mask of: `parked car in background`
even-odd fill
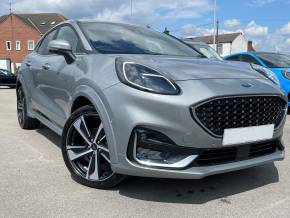
[[[16,86],[16,76],[9,71],[4,69],[0,69],[0,86],[7,86],[11,88],[15,88]]]
[[[258,65],[262,66],[269,69],[270,70],[276,75],[279,80],[281,87],[285,93],[286,96],[288,96],[288,105],[290,108],[290,56],[288,55],[276,53],[264,52],[246,52],[242,53],[238,53],[225,57],[226,60],[236,61],[240,61]]]
[[[159,33],[150,29],[132,25],[89,21],[68,21],[51,29],[41,40],[34,51],[25,58],[18,73],[17,90],[17,108],[19,125],[24,129],[37,128],[40,121],[62,137],[62,152],[65,164],[75,180],[82,184],[97,188],[108,188],[118,184],[124,179],[124,175],[182,179],[198,179],[215,174],[238,170],[284,159],[284,146],[281,140],[286,119],[287,100],[279,88],[268,76],[246,64],[242,67],[236,67],[227,61],[214,61],[204,58],[200,58],[200,54],[179,40],[165,34]]]
[[[223,58],[211,47],[205,43],[203,42],[197,42],[187,39],[182,40],[187,44],[189,45],[195,50],[207,58],[217,60],[223,60]]]

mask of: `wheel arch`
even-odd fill
[[[109,105],[101,91],[99,92],[91,87],[86,85],[81,85],[75,89],[69,109],[69,113],[73,112],[77,107],[86,106],[81,104],[88,104],[94,106],[94,107],[97,111],[101,119],[105,129],[106,135],[108,136],[107,141],[108,139],[108,144],[110,151],[112,164],[118,162],[117,148],[116,147],[117,145],[112,125],[113,121],[112,113]],[[72,114],[68,114],[68,118],[70,115]]]
[[[84,106],[93,106],[93,104],[89,98],[82,96],[77,97],[75,100],[74,100],[72,104],[70,113],[72,114],[74,112],[78,109]]]

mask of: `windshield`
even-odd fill
[[[267,66],[267,67],[272,68],[290,68],[290,56],[281,54],[267,53],[259,53],[258,55]]]
[[[169,55],[188,56],[192,56],[199,57],[200,55],[192,49],[185,44],[172,37],[165,34],[159,33],[148,28],[145,28],[127,25],[119,24],[102,23],[92,22],[81,22],[80,24],[85,34],[91,43],[94,48],[99,52],[105,54],[137,54],[160,55]]]
[[[209,46],[205,45],[201,45],[195,44],[197,45],[192,45],[193,47],[205,56],[210,59],[221,60],[223,60],[215,50]]]
[[[12,73],[4,69],[0,69],[0,74],[2,74],[3,76],[3,74],[7,76],[13,75],[12,74]]]

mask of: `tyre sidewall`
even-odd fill
[[[79,109],[73,113],[66,123],[64,129],[63,128],[62,141],[62,155],[66,166],[70,172],[73,179],[77,182],[86,186],[94,188],[106,189],[111,188],[117,185],[124,179],[124,175],[115,174],[111,176],[108,180],[102,181],[91,181],[86,179],[79,175],[73,167],[69,159],[66,148],[67,141],[67,137],[69,130],[73,124],[80,116],[93,113],[97,113],[94,107],[92,106],[84,106]]]

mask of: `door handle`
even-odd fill
[[[41,67],[45,70],[49,70],[50,69],[50,65],[47,63],[45,64]]]

